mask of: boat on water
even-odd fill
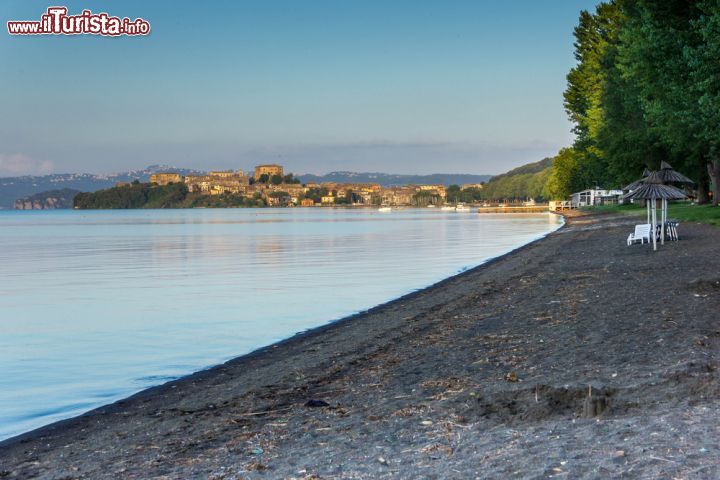
[[[443,211],[454,211],[456,207],[447,205],[446,206],[442,206],[441,209]]]
[[[428,207],[426,208],[435,208],[436,206],[431,204],[426,206]]]
[[[468,206],[463,204],[459,204],[455,207],[455,211],[458,212],[470,212],[471,210],[472,209]]]
[[[392,211],[392,207],[388,206],[380,206],[382,207],[378,208],[378,212],[390,212]]]

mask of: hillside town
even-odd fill
[[[232,195],[263,200],[267,206],[307,206],[363,205],[416,206],[441,205],[446,202],[447,194],[445,185],[419,185],[385,186],[375,183],[343,183],[327,182],[317,183],[311,182],[303,184],[292,174],[286,174],[282,165],[274,164],[257,165],[253,172],[233,171],[212,171],[205,174],[193,174],[183,175],[172,172],[159,172],[151,175],[150,182],[161,186],[182,183],[186,185],[189,192],[212,196],[221,195]],[[466,185],[470,188],[482,188],[481,184]]]

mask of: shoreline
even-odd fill
[[[605,215],[574,217],[553,233],[426,288],[365,311],[307,331],[209,369],[146,390],[99,409],[0,442],[0,478],[259,478],[354,478],[383,477],[470,478],[570,474],[571,478],[630,475],[642,478],[679,475],[702,469],[702,475],[719,474],[718,379],[720,328],[712,315],[719,306],[713,274],[720,269],[719,231],[711,227],[687,224],[681,233],[682,241],[667,244],[655,253],[623,244],[633,218]],[[651,289],[663,302],[649,302],[644,294]]]
[[[191,381],[194,376],[207,372],[211,373],[215,369],[220,368],[231,363],[240,362],[247,357],[254,357],[275,348],[281,347],[295,340],[300,342],[315,335],[319,335],[333,327],[346,322],[350,322],[365,315],[375,313],[385,307],[391,307],[395,304],[411,300],[416,296],[432,289],[440,287],[450,281],[471,273],[505,257],[513,254],[528,246],[541,240],[565,227],[566,223],[565,216],[554,212],[549,212],[563,219],[559,227],[552,231],[542,235],[503,254],[492,257],[475,266],[456,273],[424,287],[414,290],[388,301],[340,318],[330,320],[324,324],[294,333],[290,336],[267,345],[261,346],[247,353],[233,357],[221,363],[208,366],[196,371],[161,384],[148,387],[113,402],[105,404],[78,415],[56,421],[4,439],[0,439],[0,449],[7,444],[24,441],[42,436],[44,429],[49,428],[53,430],[65,423],[100,410],[104,411],[117,403],[129,401],[137,396],[152,395],[153,390],[178,382]],[[296,207],[300,208],[316,208],[314,207]],[[263,207],[267,208],[279,208],[277,207]]]

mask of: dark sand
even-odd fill
[[[629,217],[590,216],[571,219],[565,228],[512,254],[407,297],[208,370],[141,393],[123,401],[0,443],[0,479],[153,478],[439,478],[720,478],[720,229],[694,224],[680,225],[681,242],[667,244],[654,254],[648,246],[624,246],[633,222]]]

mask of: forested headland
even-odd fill
[[[565,198],[572,192],[599,185],[608,188],[620,187],[638,178],[645,167],[655,171],[663,160],[697,182],[697,203],[708,203],[711,183],[714,191],[713,201],[716,205],[720,198],[720,2],[716,0],[689,1],[683,0],[617,0],[599,4],[594,12],[582,12],[574,32],[576,65],[567,76],[568,84],[564,96],[565,108],[574,124],[575,142],[555,157],[547,186],[549,195],[554,198]]]
[[[229,194],[212,196],[189,192],[186,184],[176,183],[162,186],[148,183],[132,182],[134,183],[93,192],[78,193],[74,199],[74,207],[80,209],[118,209],[157,208],[188,208],[211,207],[250,207],[265,206],[265,202],[257,197],[247,197]]]

